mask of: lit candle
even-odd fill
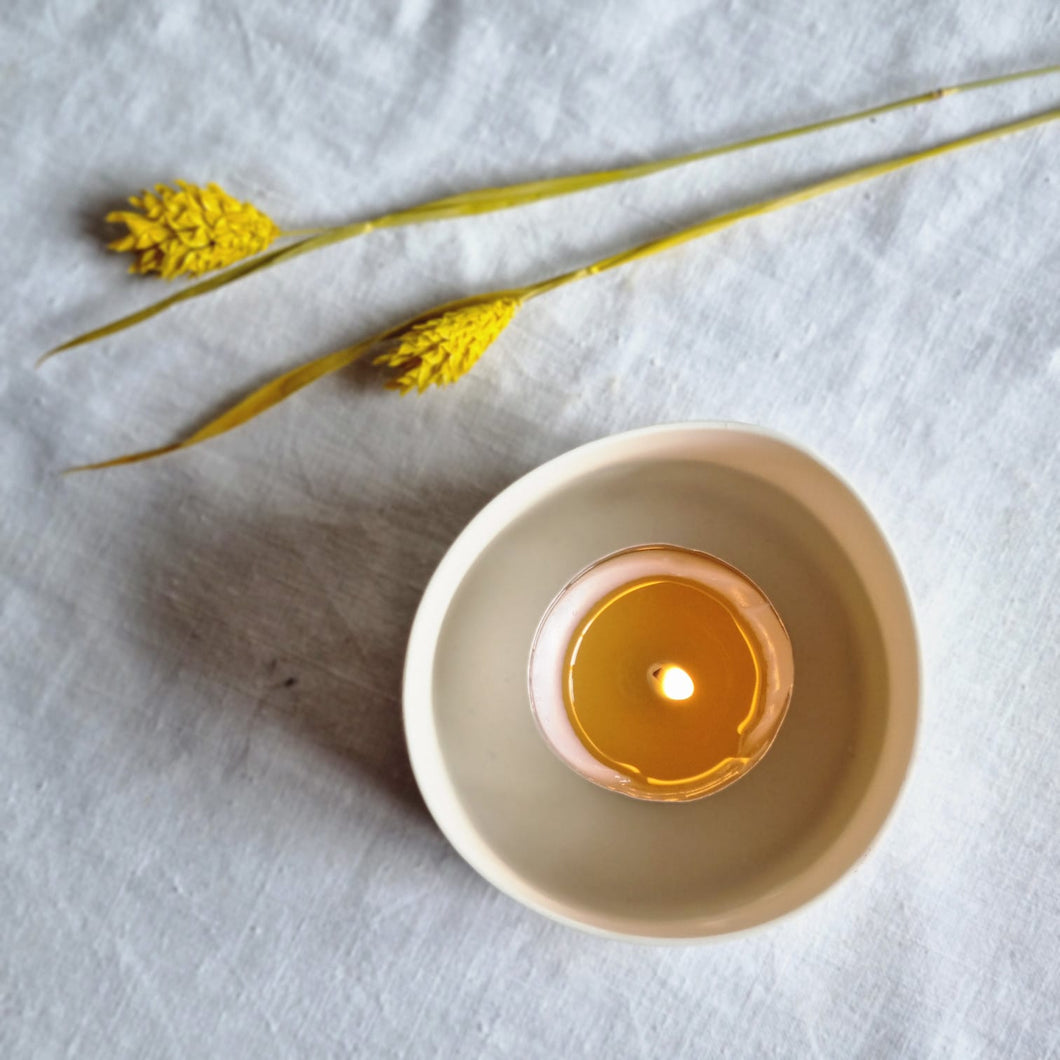
[[[528,671],[533,714],[549,747],[574,770],[599,785],[642,799],[680,801],[713,793],[746,773],[768,750],[786,714],[792,688],[793,666],[790,640],[776,611],[757,584],[730,565],[705,553],[668,545],[643,545],[606,556],[576,576],[551,603],[535,634]]]

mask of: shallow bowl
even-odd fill
[[[919,660],[914,620],[903,576],[879,527],[848,484],[803,448],[767,430],[728,422],[662,425],[613,436],[577,448],[532,471],[499,494],[465,528],[441,562],[424,593],[410,636],[404,678],[404,722],[412,767],[427,806],[445,835],[468,863],[499,889],[536,911],[573,926],[604,934],[650,941],[703,939],[754,928],[791,912],[825,891],[865,855],[893,807],[912,757],[919,703]],[[571,772],[547,749],[532,720],[526,681],[528,653],[537,624],[556,592],[578,571],[599,557],[634,544],[663,541],[715,554],[748,574],[770,597],[791,636],[797,679],[786,722],[763,761],[737,783],[706,799],[687,803],[644,803],[601,789]]]

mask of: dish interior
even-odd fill
[[[863,583],[841,546],[806,506],[779,487],[743,471],[699,460],[674,459],[621,465],[586,474],[552,492],[500,532],[467,569],[444,617],[434,658],[433,702],[440,752],[455,794],[479,839],[555,914],[608,930],[634,919],[643,933],[710,933],[710,925],[767,894],[812,864],[838,838],[871,782],[883,743],[888,697],[883,640]],[[713,553],[747,573],[772,600],[791,636],[795,665],[794,693],[785,723],[763,761],[735,784],[701,801],[679,804],[645,803],[600,789],[571,772],[545,746],[532,720],[527,691],[527,658],[536,625],[553,596],[579,570],[602,555],[643,542],[667,542]]]

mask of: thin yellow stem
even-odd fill
[[[168,445],[110,460],[72,467],[64,470],[64,474],[103,469],[135,463],[154,458],[191,446],[231,430],[285,399],[324,375],[332,373],[353,363],[366,353],[377,339],[374,338],[334,352],[288,371],[265,386],[254,391],[183,440]]]
[[[1060,119],[1060,107],[1024,119],[971,134],[893,159],[862,166],[782,195],[753,203],[713,217],[665,236],[651,240],[601,259],[589,265],[529,286],[523,290],[524,297],[533,297],[564,285],[653,255],[735,224],[743,220],[764,215],[916,164],[955,151]]]
[[[258,255],[208,279],[189,285],[175,294],[103,326],[84,333],[48,351],[37,362],[38,366],[55,354],[101,339],[143,322],[181,302],[202,296],[254,273],[311,252],[379,229],[479,214],[508,209],[546,199],[649,176],[676,167],[817,132],[962,93],[1060,73],[1060,63],[949,85],[850,113],[661,160],[573,176],[565,176],[473,191],[434,200],[367,220],[334,227],[286,231],[282,234],[297,238],[297,242]]]
[[[279,232],[279,238],[291,238],[295,237],[302,238],[316,236],[331,230],[326,227],[316,227],[314,228],[292,229],[284,229]]]
[[[255,272],[301,256],[312,251],[367,232],[377,227],[374,221],[365,221],[322,231],[320,235],[310,237],[264,253],[234,266],[222,273],[183,288],[178,292],[133,313],[80,335],[46,352],[36,362],[37,367],[59,353],[111,335],[143,322],[173,306],[216,290]]]
[[[676,167],[821,131],[955,95],[1024,80],[1060,73],[1060,63],[1018,72],[973,80],[935,89],[845,114],[660,160],[574,176],[565,176],[478,190],[421,204],[378,219],[378,227],[382,227],[507,209],[552,197],[645,177]]]
[[[790,192],[721,214],[668,235],[600,259],[594,263],[518,289],[496,290],[436,306],[349,347],[315,359],[270,380],[192,434],[170,445],[70,469],[74,471],[95,470],[139,462],[189,447],[241,426],[319,378],[348,366],[385,341],[396,338],[418,323],[434,320],[451,310],[504,298],[528,299],[567,284],[654,254],[718,230],[748,218],[759,216],[967,147],[1060,119],[1060,107],[1037,115],[961,137],[894,159],[863,166]]]

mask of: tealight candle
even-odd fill
[[[743,573],[708,553],[667,545],[636,546],[605,557],[578,574],[554,599],[536,631],[530,657],[529,683],[532,711],[546,742],[561,759],[589,781],[637,798],[670,801],[690,800],[713,793],[747,773],[769,749],[786,714],[794,680],[791,644],[781,619],[761,589]]]

